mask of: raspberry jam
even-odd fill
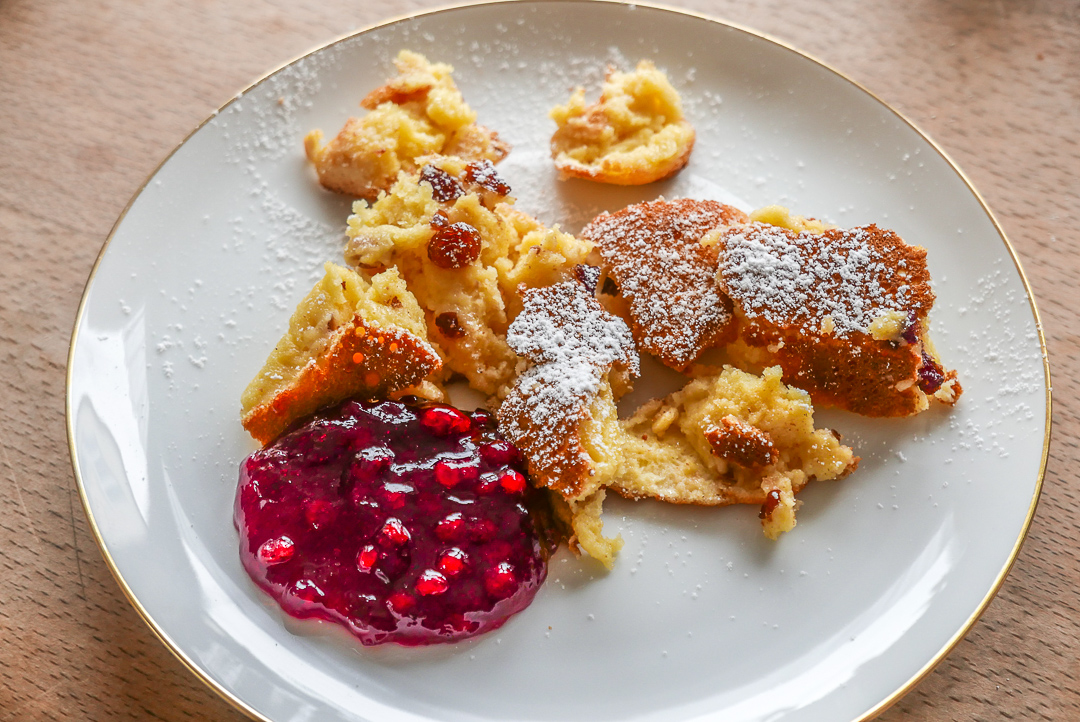
[[[241,560],[249,575],[293,617],[327,619],[345,626],[366,645],[394,642],[411,646],[454,641],[495,629],[530,603],[546,576],[546,560],[552,550],[530,512],[536,493],[526,482],[519,454],[495,429],[491,413],[481,410],[468,414],[450,406],[432,403],[351,401],[319,415],[246,459],[241,466],[234,520],[240,534]]]

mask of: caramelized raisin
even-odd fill
[[[705,435],[713,454],[719,458],[746,468],[762,468],[776,463],[779,458],[779,452],[770,434],[733,415],[728,415],[721,418],[718,424],[706,430]]]
[[[600,270],[598,267],[584,264],[580,264],[574,267],[574,272],[575,278],[587,288],[591,294],[595,292],[600,276]]]
[[[479,231],[469,224],[462,222],[456,222],[438,230],[428,244],[427,251],[429,259],[438,267],[448,269],[462,268],[479,258],[482,242]]]
[[[921,329],[921,325],[913,312],[909,312],[902,335],[903,340],[908,344],[913,344],[917,342],[919,337],[919,332]]]
[[[511,188],[497,172],[491,161],[485,159],[470,163],[466,168],[465,176],[467,180],[501,196],[506,196],[510,194]]]
[[[435,325],[444,336],[448,338],[461,338],[466,334],[465,329],[461,326],[456,313],[452,312],[446,312],[436,316],[435,321]]]
[[[779,490],[773,489],[767,493],[766,499],[759,512],[759,518],[764,520],[770,518],[775,510],[781,504],[781,496]]]
[[[436,230],[446,227],[449,223],[449,217],[444,211],[440,210],[435,213],[432,218],[429,225]]]
[[[600,292],[605,295],[615,296],[619,296],[619,288],[615,281],[609,276],[604,278],[604,281]]]
[[[922,364],[918,371],[919,381],[919,386],[924,393],[933,394],[939,390],[945,380],[945,374],[944,370],[933,357],[923,350],[922,355]]]
[[[422,168],[420,175],[420,181],[429,183],[432,187],[434,200],[442,203],[452,201],[463,195],[464,191],[455,178],[445,171],[433,165],[427,165]]]

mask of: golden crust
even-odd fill
[[[262,445],[271,442],[294,422],[322,408],[351,397],[382,398],[418,383],[441,366],[439,357],[423,337],[423,322],[419,307],[394,270],[375,277],[370,284],[353,271],[328,263],[326,275],[299,305],[290,322],[290,328],[242,396],[242,424]]]
[[[779,364],[788,382],[808,391],[816,403],[835,406],[868,416],[889,417],[912,415],[928,408],[928,395],[938,391],[934,374],[939,372],[949,393],[935,396],[949,404],[961,393],[953,371],[944,371],[932,353],[926,336],[927,316],[934,301],[924,248],[908,245],[893,232],[872,225],[847,230],[827,229],[822,232],[799,232],[767,224],[755,223],[727,230],[720,239],[718,283],[734,303],[739,323],[739,341],[728,348],[733,359],[748,368]]]
[[[453,154],[468,160],[486,159],[498,163],[511,149],[495,132],[475,123],[475,113],[464,101],[453,80],[451,66],[439,63],[430,63],[421,55],[403,50],[394,61],[400,75],[370,93],[360,104],[371,112],[361,118],[349,118],[340,133],[324,145],[321,130],[311,131],[304,139],[306,155],[317,171],[320,183],[330,190],[370,200],[391,187],[399,172],[414,172],[417,168],[416,158],[433,154]]]
[[[558,106],[549,113],[559,126],[551,140],[551,151],[557,168],[562,175],[618,185],[641,185],[670,177],[687,165],[695,140],[695,130],[683,116],[679,96],[665,76],[651,61],[643,60],[632,73],[624,73],[610,70],[597,103],[586,107],[583,89],[578,88],[566,106]]]
[[[242,419],[243,426],[257,440],[264,445],[275,439],[295,421],[311,414],[323,407],[351,397],[379,399],[417,383],[440,367],[439,358],[423,340],[402,329],[388,329],[366,323],[358,314],[350,323],[338,329],[323,355],[303,370],[293,385],[280,391],[269,400],[253,408]]]
[[[581,236],[597,245],[602,259],[601,271],[616,283],[626,308],[635,339],[641,348],[657,357],[668,366],[681,371],[693,363],[705,349],[732,341],[736,330],[730,301],[721,293],[716,280],[717,247],[699,242],[712,231],[748,221],[747,216],[737,209],[717,202],[681,199],[635,204],[615,213],[603,213],[585,227]]]

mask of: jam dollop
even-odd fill
[[[448,405],[407,400],[372,402],[350,401],[318,415],[246,459],[241,466],[234,518],[240,536],[241,560],[249,575],[293,617],[326,619],[343,625],[367,646],[388,642],[416,645],[455,641],[495,629],[530,603],[545,578],[552,545],[529,509],[542,501],[528,483],[518,450],[498,434],[492,415],[482,409],[469,414]]]

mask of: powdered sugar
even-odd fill
[[[835,335],[842,338],[854,332],[866,333],[871,322],[885,312],[921,310],[920,298],[930,290],[918,292],[908,282],[898,279],[916,276],[912,283],[926,284],[925,262],[918,268],[898,272],[897,268],[917,266],[921,258],[893,258],[897,252],[908,249],[898,237],[870,226],[822,234],[802,233],[798,235],[760,223],[726,234],[718,263],[720,279],[725,290],[747,315],[760,317],[778,326],[801,325],[816,330],[830,317]],[[882,248],[881,237],[892,241],[896,246]]]
[[[305,129],[298,123],[298,116],[313,105],[313,100],[322,88],[320,77],[326,66],[336,62],[336,53],[324,52],[301,60],[278,71],[250,90],[225,109],[214,121],[225,129],[235,124],[238,128],[234,134],[229,130],[225,130],[224,136],[233,140],[228,159],[238,163],[250,163],[267,160],[278,160],[299,148]]]
[[[577,437],[576,428],[592,398],[598,393],[604,378],[615,365],[624,368],[633,376],[639,375],[639,361],[629,329],[621,319],[607,312],[578,281],[567,281],[555,285],[526,292],[523,309],[508,330],[507,341],[514,351],[536,364],[518,378],[499,410],[500,428],[516,444],[526,444],[531,469],[539,468],[546,475],[563,476],[567,467],[581,464],[583,451],[569,442]]]
[[[715,202],[679,200],[637,204],[617,213],[600,215],[583,230],[583,236],[596,243],[604,260],[605,267],[618,284],[620,293],[629,303],[636,337],[643,347],[674,368],[683,368],[695,360],[702,350],[716,343],[732,322],[730,307],[724,303],[715,279],[715,252],[700,245],[699,240],[710,230],[741,216],[739,212]]]
[[[615,364],[622,364],[630,368],[635,376],[638,372],[638,360],[628,327],[621,319],[607,312],[587,291],[583,285],[575,281],[567,281],[552,286],[525,292],[524,308],[507,332],[507,341],[516,352],[537,364],[551,364],[565,366],[590,366],[604,371]]]

